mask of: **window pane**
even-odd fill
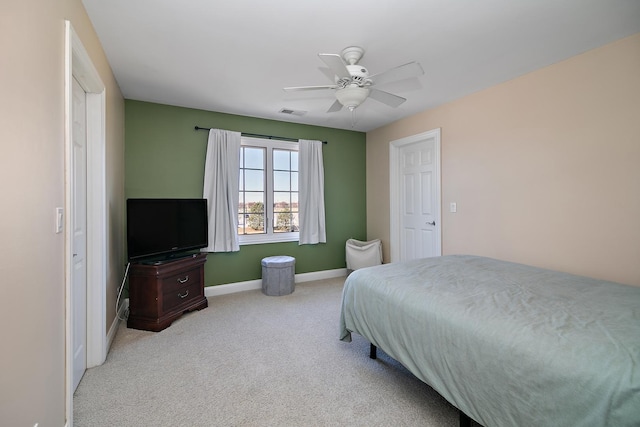
[[[282,171],[274,171],[274,183],[273,185],[274,191],[291,191],[291,176],[290,172]]]
[[[274,232],[276,233],[289,232],[293,231],[292,228],[292,214],[289,212],[279,212],[274,214],[275,216],[273,227]]]
[[[279,150],[273,149],[273,166],[274,170],[290,170],[290,151],[286,150]]]
[[[291,195],[291,210],[297,212],[299,211],[298,196],[299,193],[296,192],[292,192]]]
[[[252,169],[264,169],[265,148],[247,147],[243,147],[244,155],[244,167]]]
[[[251,213],[245,215],[246,221],[244,230],[244,234],[264,234],[265,232],[264,226],[265,222],[264,214]]]
[[[275,214],[274,222],[273,227],[275,233],[294,232],[299,231],[298,213],[284,212],[280,212]]]
[[[244,170],[244,191],[264,191],[265,188],[264,183],[264,172],[261,170]]]
[[[264,192],[245,192],[245,209],[248,211],[251,206],[252,205],[256,203],[260,203],[263,207],[265,202],[264,197],[265,196]]]
[[[290,199],[291,193],[289,192],[274,192],[274,211],[290,211],[290,203],[291,203]]]
[[[244,216],[244,221],[245,225],[244,230],[244,234],[265,233],[265,221],[264,198],[264,193],[256,192],[246,193],[246,200]]]
[[[298,178],[299,180],[298,172],[292,172],[291,175],[291,190],[294,191],[298,191]]]
[[[296,151],[292,151],[291,154],[291,170],[294,171],[299,171],[298,166],[298,152]]]

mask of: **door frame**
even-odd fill
[[[390,189],[389,188],[390,210],[390,262],[396,262],[400,260],[401,239],[400,226],[400,194],[401,190],[400,167],[400,152],[403,147],[425,140],[434,139],[435,164],[434,173],[436,192],[436,206],[434,210],[436,224],[435,228],[436,238],[436,251],[438,256],[442,254],[441,202],[441,174],[440,170],[441,154],[441,129],[437,128],[429,131],[395,140],[390,142],[389,163]]]
[[[72,83],[74,76],[86,93],[87,117],[87,269],[87,368],[102,364],[106,360],[107,348],[106,321],[106,257],[108,244],[106,229],[106,153],[105,149],[106,133],[105,129],[106,111],[105,87],[85,48],[70,22],[66,19],[65,24],[65,207],[66,213],[65,218],[65,346],[66,350],[65,363],[65,375],[66,381],[65,394],[67,427],[73,426],[72,335],[73,323],[71,305],[73,300],[71,291],[72,275],[72,205],[71,169],[72,161]]]

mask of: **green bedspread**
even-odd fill
[[[417,260],[405,263],[388,264],[357,270],[348,277],[343,290],[340,339],[351,341],[351,332],[358,333],[399,362],[469,416],[485,426],[640,426],[640,288],[480,257],[455,255]]]

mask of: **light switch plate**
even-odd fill
[[[62,232],[63,231],[64,217],[64,209],[58,206],[55,210],[55,233],[58,234]]]
[[[457,211],[457,203],[453,202],[451,202],[450,205],[450,212],[452,213],[456,213]]]

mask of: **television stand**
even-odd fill
[[[158,332],[170,326],[172,322],[186,312],[206,308],[208,303],[204,293],[204,264],[206,260],[207,253],[199,253],[175,260],[169,260],[160,264],[137,263],[131,265],[129,276],[129,315],[127,323],[128,328],[147,330]]]

